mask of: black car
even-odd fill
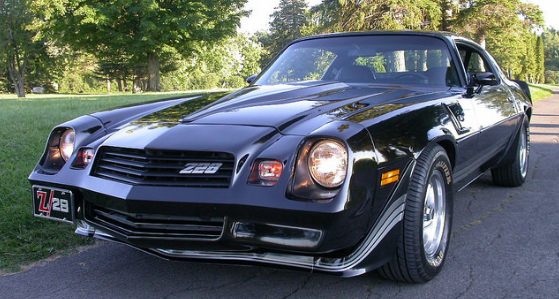
[[[378,268],[383,277],[408,282],[426,282],[440,272],[448,252],[453,210],[453,194],[489,170],[495,183],[506,186],[520,186],[526,178],[529,152],[529,124],[532,108],[527,84],[508,80],[492,57],[473,41],[448,33],[400,32],[330,34],[304,38],[291,43],[256,77],[249,78],[250,86],[231,93],[212,93],[154,102],[90,114],[56,126],[49,137],[44,154],[28,179],[32,182],[35,216],[77,224],[78,234],[124,243],[164,258],[262,264],[291,267],[351,276]]]

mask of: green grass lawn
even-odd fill
[[[553,93],[553,90],[549,87],[551,86],[541,85],[530,85],[530,91],[532,98],[533,102],[540,100],[549,96]]]
[[[63,254],[80,245],[92,244],[92,240],[74,234],[72,225],[32,217],[31,191],[27,177],[41,156],[50,131],[54,126],[84,114],[119,106],[163,98],[180,96],[181,94],[160,94],[84,96],[54,95],[31,95],[24,99],[18,99],[13,96],[0,95],[0,272],[17,271],[21,265],[48,257],[53,254]]]

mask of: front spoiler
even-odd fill
[[[180,250],[133,247],[157,256],[169,259],[194,260],[200,260],[220,262],[235,262],[264,264],[302,269],[339,274],[345,276],[354,276],[362,274],[368,271],[370,266],[364,262],[386,237],[402,221],[404,212],[406,195],[404,194],[391,202],[382,215],[363,240],[352,252],[345,256],[334,258],[271,252],[245,252]],[[107,231],[91,227],[87,223],[80,221],[76,230],[78,234],[130,245],[121,241]]]

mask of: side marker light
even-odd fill
[[[383,186],[390,184],[394,182],[397,182],[399,179],[400,170],[398,169],[381,174],[383,175],[381,177],[381,181],[380,185]]]

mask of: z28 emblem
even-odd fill
[[[178,173],[183,174],[215,174],[219,169],[222,165],[222,163],[190,163],[186,164],[184,169],[183,169]]]

